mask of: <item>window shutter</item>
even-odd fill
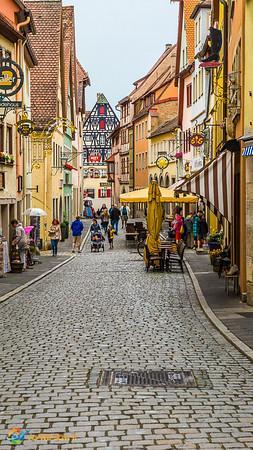
[[[98,189],[98,198],[101,198],[101,189]]]
[[[111,189],[109,188],[107,188],[107,198],[110,198],[111,196]]]

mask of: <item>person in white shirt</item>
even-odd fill
[[[125,228],[130,214],[130,210],[128,206],[125,204],[123,204],[120,209],[121,218],[122,224],[122,229],[124,229],[124,226]]]

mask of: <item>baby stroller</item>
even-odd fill
[[[104,250],[104,238],[101,231],[98,231],[91,234],[91,251],[92,253],[94,251],[99,252],[101,248],[103,252]]]

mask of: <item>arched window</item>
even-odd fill
[[[166,174],[165,183],[165,187],[168,188],[170,184],[170,181],[169,176],[170,175]]]
[[[159,186],[163,187],[163,177],[161,174],[159,177]]]
[[[158,181],[158,178],[156,173],[154,176],[154,180],[157,181]]]
[[[153,178],[152,173],[149,177],[149,182],[152,182]]]

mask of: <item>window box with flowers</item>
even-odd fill
[[[12,167],[14,163],[14,159],[12,155],[7,154],[3,152],[0,152],[0,164],[11,165]]]

